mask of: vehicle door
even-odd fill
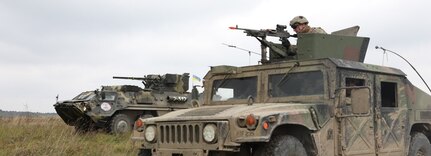
[[[402,77],[387,75],[377,75],[375,84],[376,96],[375,94],[376,102],[376,122],[377,126],[376,131],[376,141],[379,155],[381,154],[404,155],[404,151],[406,130],[407,109],[406,105],[407,103],[407,99],[405,87],[405,83],[406,79]]]
[[[373,105],[374,101],[372,97],[373,97],[373,75],[369,73],[360,72],[356,71],[340,71],[340,87],[339,92],[340,99],[338,103],[336,115],[338,119],[339,130],[338,143],[338,151],[340,155],[375,155],[376,152],[375,147],[375,131],[374,114]],[[361,87],[369,90],[369,98],[368,102],[364,102],[363,105],[370,105],[367,108],[366,113],[360,114],[353,114],[352,107],[351,94],[355,87]]]

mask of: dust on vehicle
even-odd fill
[[[139,120],[140,126],[135,128],[132,140],[142,143],[140,155],[174,156],[225,155],[324,155],[431,155],[431,145],[429,139],[431,135],[431,96],[414,86],[402,71],[394,68],[363,63],[370,38],[355,36],[359,27],[354,27],[331,34],[298,34],[296,49],[292,50],[283,38],[292,36],[282,29],[271,30],[265,29],[261,30],[243,29],[247,35],[257,38],[261,44],[262,50],[261,65],[239,67],[229,66],[216,66],[211,68],[204,78],[205,93],[203,107],[174,111],[159,117]],[[266,40],[267,36],[281,37],[282,44],[273,43]]]

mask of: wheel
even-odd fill
[[[257,148],[257,149],[254,153],[253,151],[253,156],[264,156],[262,155],[269,156],[307,156],[306,150],[305,149],[302,143],[295,137],[288,135],[278,135],[271,138],[272,139],[268,143],[262,146]]]
[[[422,133],[417,133],[413,135],[412,138],[410,145],[409,152],[408,156],[431,156],[431,146],[430,142],[426,136]]]
[[[151,150],[147,149],[140,149],[138,155],[139,156],[152,156]]]
[[[116,114],[111,121],[111,133],[117,134],[121,134],[130,132],[131,131],[133,126],[133,122],[131,118],[130,120],[130,117],[124,114]]]

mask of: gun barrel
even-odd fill
[[[263,29],[259,30],[243,28],[239,28],[237,25],[234,27],[229,27],[229,29],[236,30],[243,30],[247,35],[248,36],[263,37],[267,36],[278,37],[290,37],[290,34],[286,31],[283,30],[287,27],[284,25],[277,25],[277,29],[276,30],[272,29]]]
[[[123,79],[138,80],[145,80],[148,78],[138,77],[125,77],[113,76],[113,79]]]

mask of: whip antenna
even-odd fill
[[[261,54],[253,51],[238,47],[237,46],[224,43],[222,43],[222,44],[227,46],[233,48],[248,52],[249,56],[249,63],[250,65],[251,58],[251,54],[253,54],[261,56]]]
[[[374,48],[378,49],[382,49],[384,53],[389,52],[390,52],[398,56],[408,63],[410,66],[417,74],[421,79],[428,89],[430,93],[431,91],[431,90],[427,83],[425,81],[419,73],[409,61],[397,53],[390,50],[386,49],[382,47],[377,46]]]
[[[235,48],[240,50],[245,51],[249,53],[249,56],[251,54],[255,54],[260,56],[262,54],[253,51],[241,48],[234,45],[226,44],[227,43],[222,43],[222,44],[232,48]]]

